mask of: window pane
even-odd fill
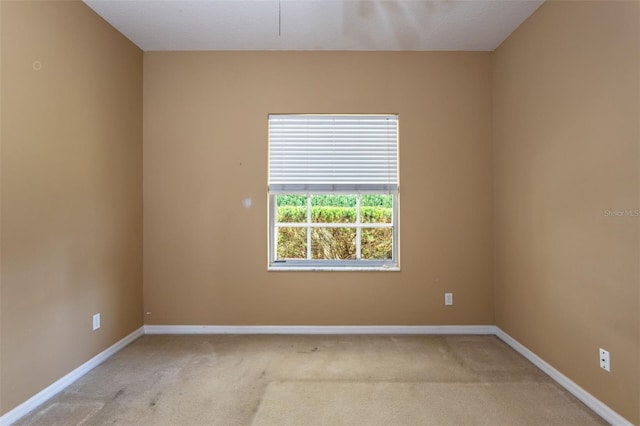
[[[356,195],[314,195],[311,200],[312,208],[312,223],[356,223]]]
[[[306,222],[307,207],[307,197],[304,195],[277,195],[277,216],[276,221],[280,223],[301,223]]]
[[[277,227],[277,260],[294,259],[306,259],[307,245],[307,228],[297,227]]]
[[[356,259],[356,228],[320,228],[316,227],[311,229],[311,241],[312,259],[338,260],[343,259]]]
[[[382,194],[378,195],[361,195],[361,223],[392,223],[393,203],[393,195],[389,194]]]
[[[392,259],[392,238],[393,232],[392,228],[362,228],[361,233],[361,258],[365,260],[385,260]]]

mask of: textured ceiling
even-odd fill
[[[463,50],[492,51],[532,13],[542,4],[542,0],[320,0],[85,0],[85,3],[142,49],[146,51],[165,50]]]

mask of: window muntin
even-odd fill
[[[270,115],[269,120],[269,269],[398,269],[398,195],[397,116],[338,116]]]

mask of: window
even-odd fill
[[[398,178],[398,119],[396,115],[269,115],[269,270],[329,270],[362,269],[398,270],[398,213],[399,209]]]

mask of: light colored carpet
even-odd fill
[[[385,382],[365,383],[298,382],[270,383],[253,422],[253,426],[280,425],[371,425],[540,425],[593,425],[593,418],[573,401],[553,386],[546,383],[400,383]]]
[[[597,425],[606,423],[534,366],[494,336],[272,336],[198,335],[194,336],[143,336],[20,421],[19,425],[103,425],[107,424],[156,425],[466,425]]]

